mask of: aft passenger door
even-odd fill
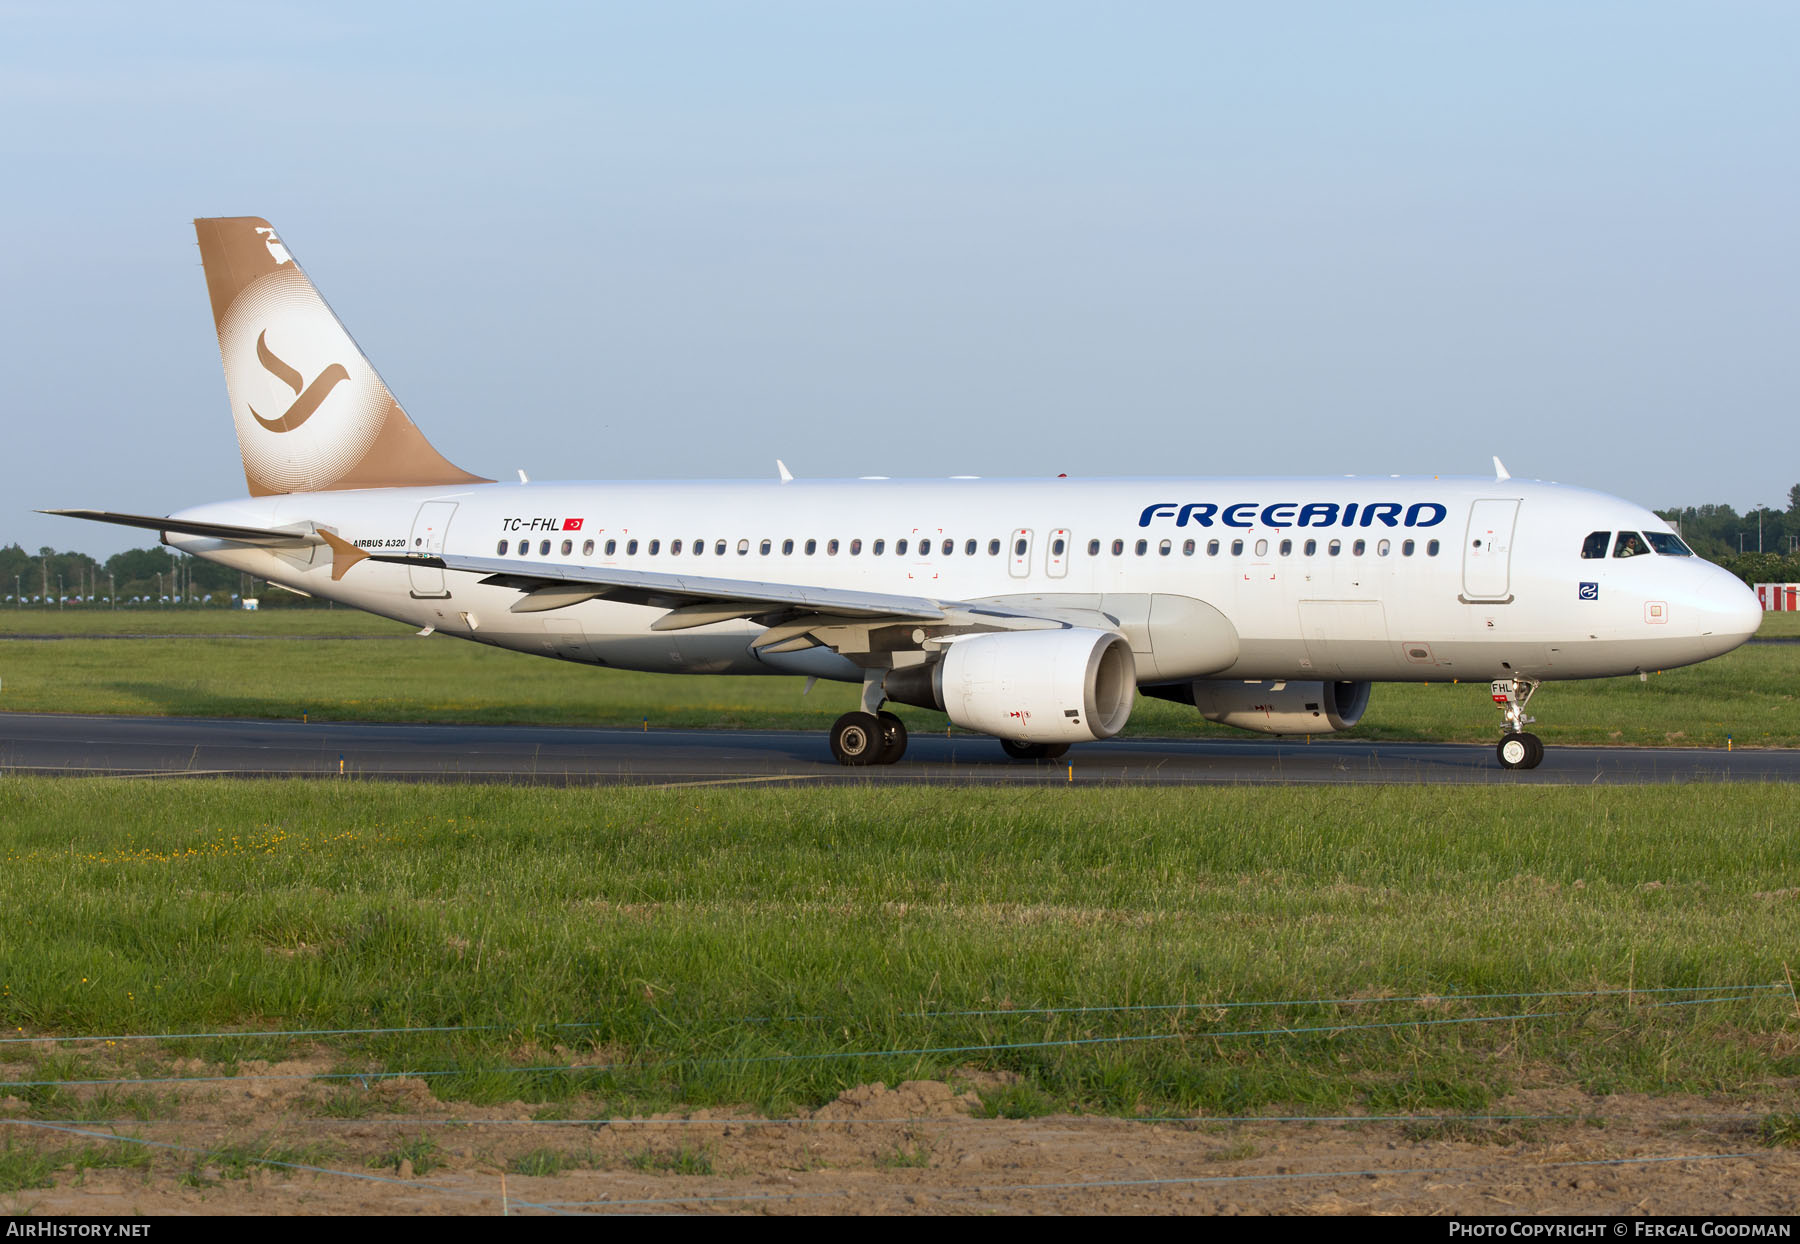
[[[1473,502],[1464,542],[1463,601],[1468,602],[1506,603],[1510,601],[1510,555],[1520,499],[1481,499]]]
[[[408,551],[417,554],[441,555],[444,551],[447,529],[457,507],[455,502],[432,501],[422,504],[415,518],[410,537]],[[446,590],[444,571],[438,568],[415,566],[409,568],[411,595],[415,598],[446,598],[451,594]]]

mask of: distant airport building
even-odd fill
[[[1790,583],[1782,584],[1770,583],[1752,585],[1765,611],[1783,611],[1787,612],[1800,611],[1800,584]]]

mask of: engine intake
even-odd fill
[[[1130,643],[1120,634],[1083,627],[1051,630],[987,633],[958,638],[951,642],[942,660],[929,668],[894,671],[883,684],[886,695],[895,701],[944,710],[957,725],[1006,739],[1032,743],[1073,743],[1114,737],[1126,725],[1134,702],[1136,671]]]
[[[1242,729],[1271,734],[1324,734],[1356,726],[1367,707],[1372,685],[1368,682],[1271,681],[1251,682],[1197,680],[1190,684],[1192,703],[1207,720]]]

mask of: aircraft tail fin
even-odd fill
[[[489,482],[449,463],[428,443],[265,220],[243,217],[198,219],[195,223],[245,475],[251,495]]]

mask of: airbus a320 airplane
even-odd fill
[[[1699,558],[1650,510],[1592,491],[1509,478],[1455,479],[1392,477],[833,481],[679,482],[498,483],[456,468],[428,444],[265,220],[228,217],[195,221],[250,496],[155,517],[86,510],[51,511],[159,531],[165,544],[287,587],[449,635],[573,662],[668,673],[801,675],[861,683],[861,707],[833,724],[830,749],[847,766],[899,761],[907,735],[886,701],[943,710],[956,725],[995,736],[1014,758],[1048,758],[1123,730],[1138,692],[1191,705],[1208,720],[1270,734],[1323,734],[1356,724],[1377,681],[1488,680],[1503,714],[1500,765],[1530,769],[1544,756],[1525,706],[1543,681],[1623,675],[1696,663],[1737,648],[1761,622],[1757,598],[1733,576]]]

